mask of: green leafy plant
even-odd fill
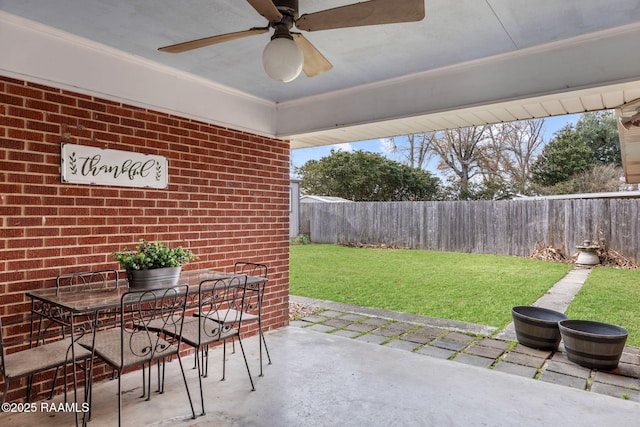
[[[290,244],[295,245],[303,245],[310,244],[311,242],[308,234],[301,234],[291,239]]]
[[[126,249],[111,254],[119,263],[121,268],[127,270],[145,270],[169,267],[178,267],[198,257],[192,252],[181,247],[171,248],[160,242],[149,242],[143,239],[140,244],[136,246],[136,250]]]

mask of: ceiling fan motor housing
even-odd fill
[[[282,15],[282,18],[280,22],[270,22],[270,26],[274,28],[274,33],[271,38],[273,40],[279,38],[286,38],[292,40],[294,40],[290,33],[290,29],[294,26],[295,20],[298,16],[298,0],[273,0],[274,4]]]
[[[273,0],[273,2],[276,7],[285,17],[290,16],[294,20],[298,18],[298,0]]]

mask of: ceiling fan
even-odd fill
[[[249,4],[270,23],[266,27],[253,27],[248,30],[203,38],[158,48],[161,52],[179,53],[219,43],[265,33],[272,27],[274,31],[271,41],[266,47],[263,53],[263,64],[268,75],[275,80],[285,82],[293,81],[303,71],[310,78],[331,69],[332,65],[302,34],[289,31],[295,26],[298,30],[313,31],[362,26],[419,21],[425,17],[424,0],[371,0],[302,15],[298,15],[298,0],[246,0]]]

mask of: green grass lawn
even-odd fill
[[[291,246],[290,294],[446,319],[470,322],[502,328],[511,322],[511,306],[532,304],[569,271],[574,266],[525,258],[412,250],[382,249],[361,249],[330,245]],[[640,346],[640,271],[615,269],[610,267],[598,267],[593,270],[565,314],[574,319],[593,320],[622,326],[629,331],[627,345]]]
[[[527,258],[414,250],[388,249],[365,249],[316,244],[291,246],[290,277],[290,293],[296,295],[439,318],[469,322],[502,328],[511,322],[511,306],[532,304],[571,269],[571,265],[541,261]]]
[[[626,328],[629,332],[627,345],[640,346],[640,270],[622,270],[609,267],[598,267],[593,270],[577,295],[570,305],[566,313],[570,318],[577,319],[591,320],[614,324]]]

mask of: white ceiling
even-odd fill
[[[269,39],[269,33],[178,54],[159,53],[156,48],[193,39],[266,25],[266,21],[244,0],[0,0],[0,70],[5,74],[123,100],[269,136],[291,139],[293,148],[330,144],[479,124],[613,108],[640,98],[640,0],[425,0],[426,19],[420,22],[322,31],[304,34],[335,67],[311,79],[303,75],[287,85],[270,80],[262,69],[261,54]],[[348,4],[355,0],[300,0],[300,14]]]

